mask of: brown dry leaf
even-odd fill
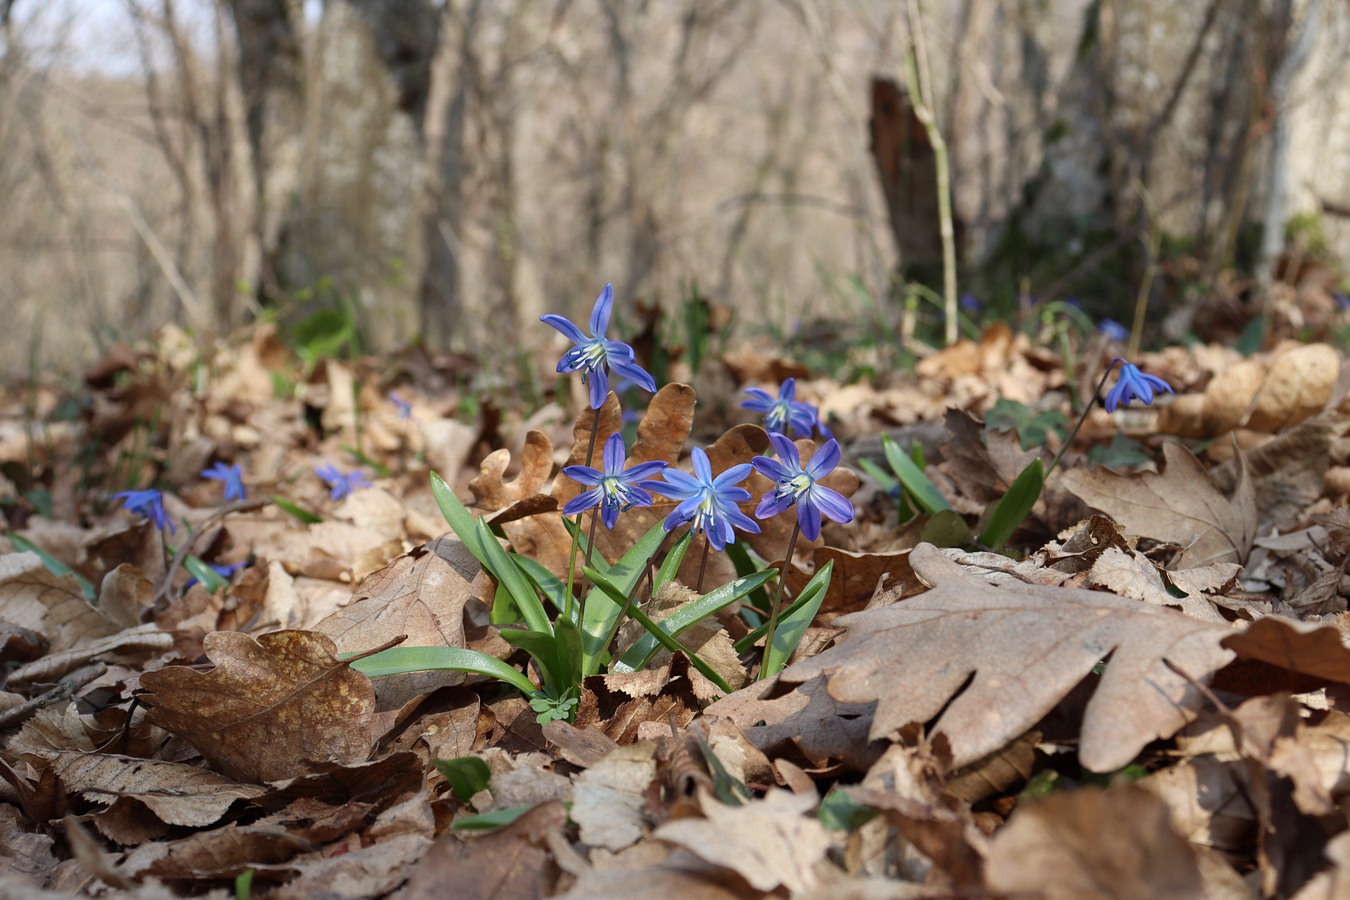
[[[142,675],[140,699],[150,708],[145,719],[187,740],[218,770],[240,781],[257,783],[285,779],[305,772],[305,761],[355,763],[366,760],[371,748],[370,724],[374,709],[374,690],[368,678],[337,658],[336,646],[327,635],[302,631],[281,631],[256,638],[233,632],[216,632],[205,637],[204,650],[217,666],[206,674],[186,667],[172,666]]]
[[[1064,488],[1121,524],[1128,533],[1171,543],[1186,548],[1176,564],[1184,569],[1219,562],[1244,562],[1256,536],[1257,521],[1256,504],[1250,477],[1239,478],[1232,501],[1220,494],[1196,457],[1179,442],[1164,443],[1165,470],[1161,473],[1120,474],[1104,469],[1073,469],[1062,473]]]
[[[1031,461],[1041,456],[1040,448],[1023,451],[1017,436],[1011,432],[992,431],[986,435],[982,422],[963,409],[949,409],[944,417],[949,439],[943,448],[944,460],[937,467],[938,471],[950,478],[958,493],[950,498],[959,512],[977,515],[983,514],[987,506],[1000,500],[1017,477]]]
[[[24,689],[35,682],[54,681],[96,658],[125,658],[129,660],[144,660],[173,647],[173,635],[152,623],[131,628],[57,652],[52,652],[32,662],[12,670],[5,683],[9,688]]]
[[[1162,663],[1168,658],[1193,678],[1204,680],[1233,657],[1220,643],[1230,629],[1100,592],[1027,585],[997,588],[971,576],[931,545],[919,544],[909,557],[916,573],[934,588],[914,598],[879,609],[844,616],[834,624],[849,629],[841,644],[782,673],[784,682],[802,682],[828,674],[830,695],[843,703],[879,702],[869,733],[875,740],[942,713],[933,730],[949,740],[956,767],[971,763],[1020,736],[1064,698],[1099,661],[1111,656],[1106,671],[1087,708],[1082,727],[1080,762],[1091,771],[1108,772],[1126,765],[1149,741],[1175,733],[1204,701],[1196,689]]]
[[[699,621],[678,636],[675,640],[691,653],[699,656],[736,691],[748,682],[748,674],[733,646],[732,639],[715,618],[708,617]],[[685,606],[700,599],[700,595],[676,581],[666,583],[653,599],[651,616],[654,621],[659,623]],[[639,624],[631,620],[624,625],[619,642],[623,649],[615,655],[620,657],[626,648],[648,632]],[[669,664],[673,653],[662,646],[644,668],[656,668]]]
[[[1210,476],[1221,491],[1230,491],[1237,483],[1243,462],[1248,467],[1256,496],[1262,531],[1270,524],[1284,531],[1300,521],[1309,507],[1322,493],[1332,461],[1333,451],[1350,421],[1350,405],[1343,401],[1339,406],[1329,409],[1243,454],[1242,460],[1230,460],[1210,470]]]
[[[409,873],[407,886],[396,895],[401,900],[440,900],[452,894],[457,900],[530,900],[552,894],[560,873],[547,848],[547,834],[563,829],[568,815],[562,803],[555,801],[535,807],[506,827],[479,837],[466,838],[454,832],[443,835],[426,852]]]
[[[620,744],[627,744],[636,739],[639,727],[646,721],[668,723],[673,716],[679,728],[687,725],[710,697],[721,695],[721,690],[690,666],[687,658],[682,652],[664,666],[634,672],[591,676],[585,679],[583,693],[576,719],[579,728],[598,724],[605,735]]]
[[[480,473],[468,485],[475,496],[477,510],[484,512],[497,511],[541,493],[552,473],[553,463],[553,450],[549,438],[541,432],[532,430],[527,433],[521,455],[521,470],[509,485],[502,479],[510,463],[510,450],[500,449],[488,455],[480,465]]]
[[[1324,856],[1332,865],[1314,876],[1293,896],[1292,900],[1321,900],[1350,896],[1350,831],[1345,831],[1330,840],[1324,848]]]
[[[656,775],[655,745],[647,740],[615,749],[575,778],[570,817],[579,827],[582,842],[593,847],[602,847],[611,851],[619,851],[635,843],[645,835],[649,827],[644,813],[645,793]]]
[[[445,536],[416,549],[366,579],[353,594],[351,602],[316,624],[312,630],[331,636],[339,652],[355,652],[406,635],[405,647],[465,647],[464,606],[473,598],[490,605],[493,595],[492,582],[472,555],[458,540]],[[467,677],[463,672],[431,671],[379,678],[375,685],[380,708],[399,708],[415,696],[431,692],[437,688],[462,683]]]
[[[53,838],[45,834],[37,833],[20,825],[21,814],[17,808],[8,804],[0,804],[0,896],[19,896],[9,892],[14,889],[5,883],[6,876],[17,874],[36,883],[42,883],[56,868],[59,861],[53,854]]]
[[[1299,721],[1295,738],[1277,741],[1270,755],[1270,767],[1273,771],[1291,778],[1295,785],[1293,799],[1302,811],[1310,815],[1330,815],[1336,803],[1350,793],[1350,770],[1345,763],[1350,757],[1350,716],[1338,711],[1327,711],[1323,720],[1314,725]]]
[[[856,553],[824,545],[815,551],[814,562],[817,571],[831,561],[835,564],[827,592],[818,612],[816,621],[828,624],[840,615],[861,610],[873,600],[880,585],[887,593],[898,592],[896,599],[910,597],[927,589],[914,575],[908,560],[910,550],[882,553]],[[794,568],[789,570],[788,584],[793,596],[798,595],[811,576]]]
[[[1253,622],[1244,631],[1224,637],[1223,646],[1235,652],[1239,660],[1263,663],[1320,680],[1350,684],[1350,648],[1346,647],[1338,630],[1330,626],[1319,627],[1268,615]]]
[[[795,895],[818,884],[817,865],[823,861],[832,840],[821,823],[807,814],[819,801],[814,794],[796,794],[773,788],[762,799],[750,801],[740,806],[727,806],[705,793],[700,797],[705,819],[687,818],[668,821],[656,829],[653,837],[683,847],[708,862],[734,871],[758,891],[772,891],[781,885]]]
[[[866,772],[884,751],[884,746],[868,736],[876,703],[841,703],[827,692],[825,679],[816,679],[787,690],[778,677],[742,689],[709,706],[705,712],[708,717],[722,716],[730,719],[760,751],[772,757],[786,756],[818,769],[840,762],[852,771]]]
[[[1132,785],[1106,791],[1091,786],[1061,793],[1021,806],[1006,826],[991,838],[987,863],[987,887],[993,891],[1033,895],[1052,900],[1188,900],[1202,896],[1203,884],[1194,851],[1172,826],[1166,806],[1155,795],[1140,787]]]
[[[617,743],[605,735],[595,727],[584,729],[562,720],[554,720],[542,725],[544,736],[556,747],[558,755],[570,763],[582,769],[589,768],[618,747]]]
[[[39,758],[30,754],[25,758],[37,769],[50,768],[70,795],[107,808],[92,815],[93,823],[103,835],[125,846],[164,835],[170,826],[201,828],[217,823],[236,801],[260,796],[266,789],[253,785],[239,784],[213,772],[185,764],[115,755],[62,751]]]
[[[1241,857],[1254,845],[1258,826],[1256,813],[1246,795],[1241,763],[1231,758],[1222,761],[1209,755],[1187,760],[1154,773],[1137,783],[1157,795],[1167,805],[1173,826],[1190,843]]]
[[[1174,585],[1187,593],[1186,597],[1176,597],[1169,593],[1158,567],[1136,550],[1124,550],[1112,545],[1104,551],[1093,565],[1089,575],[1091,584],[1122,596],[1159,606],[1178,607],[1189,616],[1223,625],[1227,621],[1208,599],[1201,585],[1229,586],[1242,568],[1235,563],[1216,563],[1203,569],[1190,569],[1168,574]]]
[[[0,617],[6,622],[39,634],[50,642],[50,652],[57,652],[115,634],[121,627],[85,600],[78,582],[73,575],[58,576],[49,572],[37,554],[25,552],[4,555],[0,560]]]

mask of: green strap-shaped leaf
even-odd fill
[[[761,680],[775,675],[784,668],[819,609],[826,595],[830,581],[834,562],[832,560],[815,573],[802,591],[801,598],[808,598],[789,615],[781,616],[774,635],[773,646],[766,648],[765,658],[759,676]]]
[[[510,594],[530,631],[552,634],[552,626],[543,605],[534,589],[483,521],[473,516],[444,481],[433,472],[430,477],[433,496],[440,510],[453,531],[480,563]]]
[[[658,522],[613,566],[608,566],[597,553],[593,558],[593,566],[586,570],[589,578],[592,570],[618,592],[617,603],[607,592],[592,591],[586,596],[581,619],[582,667],[584,676],[597,674],[627,599],[634,591],[648,562],[659,547],[666,534],[662,523]]]
[[[699,599],[684,606],[656,624],[658,629],[673,638],[678,636],[701,620],[713,615],[777,575],[774,570],[765,570],[743,578],[739,578],[718,588]],[[649,633],[635,642],[611,668],[611,672],[632,672],[643,668],[657,651],[660,645],[657,636]]]
[[[502,661],[481,652],[462,648],[438,647],[395,647],[352,662],[350,667],[371,677],[400,674],[429,670],[446,670],[467,672],[485,675],[511,684],[527,695],[534,693],[536,688],[525,675]]]
[[[531,558],[516,554],[511,554],[511,559],[560,614],[566,607],[566,585],[546,567]],[[573,610],[574,617],[579,617],[579,612],[574,605]]]
[[[653,589],[653,595],[659,592],[664,585],[675,579],[680,566],[692,541],[693,531],[691,530],[685,533],[669,551],[657,572]]]
[[[98,593],[92,582],[72,570],[49,553],[29,540],[16,533],[11,532],[8,537],[14,549],[19,552],[31,552],[38,556],[46,569],[54,575],[60,576],[69,574],[74,576],[86,600],[93,602],[97,597]]]
[[[664,646],[674,652],[682,653],[687,656],[694,667],[720,688],[730,695],[731,689],[720,675],[698,656],[681,645],[654,622],[635,604],[629,604],[627,596],[595,570],[588,567],[583,570],[588,578],[617,604],[626,604],[628,614],[637,621]]]
[[[303,508],[291,501],[278,495],[273,495],[271,499],[276,506],[302,522],[308,524],[316,524],[323,521],[322,517]]]
[[[979,536],[979,542],[994,550],[1002,549],[1015,531],[1034,507],[1041,493],[1044,483],[1044,465],[1038,457],[1030,463],[1018,476],[998,504],[985,529]]]
[[[906,492],[925,513],[931,514],[952,508],[935,486],[909,456],[903,453],[897,443],[887,435],[882,435],[883,449],[889,464]]]

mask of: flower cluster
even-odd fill
[[[784,433],[787,429],[804,438],[818,429],[828,435],[815,406],[795,399],[795,379],[788,378],[775,396],[759,388],[747,388],[751,398],[741,405],[762,415],[778,460],[758,455],[752,462],[733,465],[714,477],[707,453],[697,446],[691,451],[692,474],[670,468],[663,462],[645,462],[625,469],[626,446],[621,435],[613,433],[604,444],[602,469],[578,465],[565,467],[562,473],[589,488],[564,505],[563,515],[575,515],[598,508],[605,527],[612,529],[621,511],[652,505],[652,492],[679,502],[663,523],[667,533],[686,524],[706,536],[709,545],[720,552],[736,539],[736,530],[760,534],[759,524],[738,508],[753,497],[741,484],[754,469],[775,482],[775,488],[761,499],[755,515],[764,520],[797,505],[799,526],[810,541],[818,538],[824,517],[842,523],[853,520],[854,510],[844,496],[818,482],[837,466],[842,453],[832,436],[803,467],[797,448]],[[557,372],[581,371],[590,389],[590,406],[597,410],[607,398],[610,371],[649,391],[655,391],[654,379],[636,363],[632,347],[605,337],[613,304],[613,285],[607,284],[598,298],[590,319],[590,338],[569,320],[554,314],[540,318],[572,340],[575,346],[564,354],[557,365]]]

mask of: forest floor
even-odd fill
[[[628,385],[593,412],[579,374],[553,374],[566,343],[543,324],[524,379],[419,349],[380,359],[300,358],[265,326],[208,348],[169,328],[139,347],[116,346],[76,384],[17,383],[0,400],[0,504],[9,525],[0,552],[0,893],[7,897],[528,898],[1189,898],[1350,897],[1350,508],[1350,368],[1331,344],[1288,341],[1250,355],[1203,342],[1130,359],[1175,390],[1106,411],[1092,392],[1123,346],[1086,334],[1067,355],[1000,323],[905,370],[834,382],[762,342],[745,341],[695,361],[667,353],[654,395]],[[721,551],[663,528],[679,502],[658,493],[619,512],[612,528],[560,512],[586,489],[561,469],[600,460],[613,433],[624,434],[627,461],[742,474],[740,512],[757,522]],[[778,390],[788,377],[840,443],[842,462],[820,482],[847,497],[855,515],[795,540],[798,508],[759,520],[771,442],[744,389]],[[1011,519],[999,500],[1051,464],[1082,409],[1090,410],[1064,456]],[[778,592],[778,569],[787,583],[772,649],[757,632]],[[804,461],[827,445],[819,432],[794,444]],[[457,662],[417,672],[408,660]]]

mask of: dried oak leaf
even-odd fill
[[[437,839],[409,872],[406,887],[397,894],[403,900],[439,900],[447,896],[471,900],[528,900],[553,895],[560,873],[557,865],[548,849],[550,833],[559,832],[567,823],[567,811],[561,802],[552,801],[533,808],[504,828],[480,837],[467,839],[459,833],[450,832]]]
[[[1147,789],[1131,785],[1108,791],[1092,787],[1054,794],[1034,803],[1021,805],[1008,824],[991,839],[986,865],[987,887],[995,892],[1043,897],[1047,900],[1125,900],[1187,900],[1205,895],[1199,865],[1190,844],[1172,828],[1166,805]]]
[[[146,720],[187,740],[214,768],[239,781],[257,783],[280,780],[305,773],[307,761],[349,764],[366,760],[371,748],[370,726],[376,697],[369,679],[338,658],[334,640],[320,633],[295,630],[262,635],[258,640],[238,632],[216,632],[204,638],[204,651],[217,665],[206,673],[175,665],[141,675],[141,701],[150,707]]]
[[[1273,616],[1265,616],[1253,622],[1244,631],[1229,635],[1223,642],[1223,646],[1237,653],[1238,660],[1233,669],[1248,669],[1260,666],[1275,668],[1276,672],[1267,674],[1260,687],[1260,692],[1288,689],[1298,691],[1314,690],[1328,682],[1350,683],[1350,649],[1345,646],[1337,628],[1296,622]]]
[[[823,825],[808,813],[818,802],[814,793],[795,794],[779,789],[771,789],[764,798],[736,806],[725,805],[705,793],[701,795],[701,805],[706,818],[684,818],[667,821],[655,830],[653,837],[681,846],[708,862],[734,871],[757,891],[772,891],[781,885],[794,895],[810,889],[818,883],[815,865],[823,860],[831,841]]]
[[[1161,473],[1120,474],[1104,469],[1074,469],[1063,473],[1062,482],[1067,490],[1121,524],[1128,533],[1167,542],[1186,548],[1176,564],[1184,569],[1220,562],[1242,563],[1247,558],[1257,533],[1257,509],[1251,477],[1239,476],[1232,500],[1221,494],[1194,455],[1180,443],[1168,442],[1163,447],[1166,469]]]
[[[490,606],[493,595],[492,583],[473,556],[458,539],[443,537],[417,548],[370,576],[353,593],[352,601],[316,624],[312,630],[331,636],[339,652],[357,652],[407,634],[406,647],[465,647],[464,607],[474,597]],[[381,708],[398,708],[414,696],[464,682],[466,674],[446,671],[429,671],[381,678],[376,686]]]
[[[636,440],[631,448],[627,466],[631,467],[645,462],[662,461],[675,466],[691,431],[696,400],[693,389],[687,384],[673,383],[664,386],[652,398],[638,426]],[[596,549],[608,560],[617,560],[648,530],[670,512],[676,502],[655,495],[653,507],[635,507],[621,516],[612,530],[596,528]],[[602,416],[592,467],[599,468],[599,455],[605,439],[620,427],[617,404],[611,412],[608,405],[601,410]],[[568,465],[580,463],[590,434],[590,416],[584,413],[577,421],[574,433],[577,442],[568,461]],[[561,506],[581,492],[582,486],[566,477],[559,477],[554,483],[553,494]]]
[[[785,692],[779,682],[780,676],[738,690],[708,707],[704,714],[709,717],[724,717],[731,720],[759,750],[771,757],[787,757],[820,770],[838,763],[856,772],[866,772],[885,750],[884,745],[871,739],[868,733],[875,706],[874,702],[844,703],[827,693],[824,679],[813,680]]]
[[[56,652],[112,635],[120,630],[119,626],[84,599],[78,582],[73,575],[57,575],[50,573],[36,553],[16,553],[0,556],[0,619],[38,634],[51,642],[49,652]]]
[[[644,815],[647,792],[656,774],[655,745],[650,742],[640,742],[615,749],[576,777],[570,817],[579,827],[581,840],[588,845],[616,852],[634,844],[648,832],[648,821]]]
[[[849,630],[839,645],[782,673],[784,682],[803,682],[828,674],[830,696],[844,703],[879,702],[868,734],[874,739],[890,735],[909,724],[926,722],[941,711],[933,732],[947,736],[957,767],[971,763],[1018,737],[1054,708],[1102,659],[1111,658],[1084,715],[1080,747],[1080,762],[1091,771],[1110,772],[1127,764],[1149,741],[1175,733],[1203,701],[1197,689],[1163,663],[1165,657],[1195,679],[1204,680],[1233,657],[1220,643],[1231,629],[1101,592],[1028,585],[996,587],[970,575],[931,544],[920,544],[909,556],[914,571],[933,588],[928,592],[886,607],[842,617],[834,623]]]
[[[77,795],[87,801],[115,808],[133,804],[146,809],[166,825],[204,827],[216,823],[236,801],[257,797],[265,791],[261,787],[236,783],[215,773],[181,763],[74,751],[60,751],[40,759],[29,753],[25,758],[36,770],[51,769],[70,796]],[[132,843],[120,839],[102,826],[99,815],[94,816],[95,825],[107,835],[122,843]]]

